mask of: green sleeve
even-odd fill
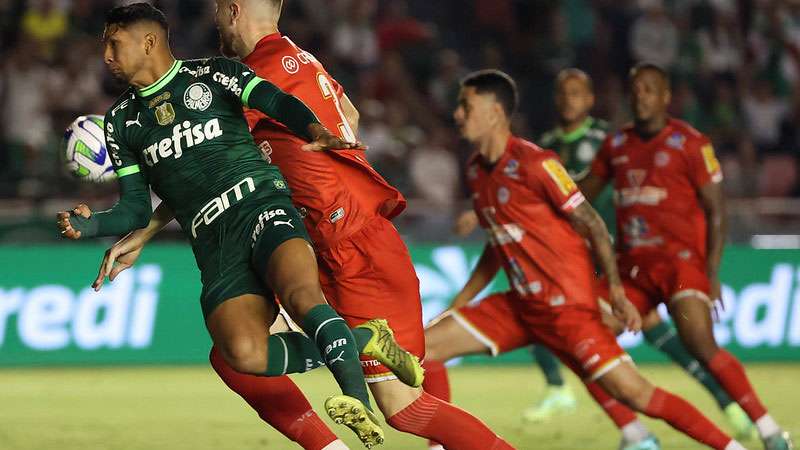
[[[141,173],[134,173],[119,178],[120,188],[120,200],[111,208],[107,210],[93,213],[88,219],[78,216],[73,216],[70,221],[74,229],[81,232],[83,237],[98,237],[122,235],[137,229],[146,227],[149,223],[152,211],[148,184]]]
[[[299,99],[286,93],[271,83],[259,78],[255,78],[251,82],[249,91],[246,87],[242,96],[242,101],[245,106],[258,110],[283,124],[293,133],[307,140],[313,140],[308,131],[308,126],[319,121],[315,114]]]

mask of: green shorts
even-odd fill
[[[204,319],[208,317],[217,306],[228,299],[247,294],[257,294],[272,300],[274,296],[265,279],[267,265],[271,255],[278,246],[289,239],[298,238],[311,242],[301,217],[293,205],[289,195],[277,194],[262,196],[256,194],[229,209],[211,226],[198,236],[192,246],[201,275],[202,284],[201,303]]]

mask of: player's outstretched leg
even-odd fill
[[[709,304],[701,298],[690,296],[672,301],[669,306],[671,316],[673,317],[681,339],[686,347],[697,359],[703,363],[728,393],[746,412],[755,425],[767,450],[783,450],[792,448],[792,443],[789,437],[769,414],[750,383],[743,366],[735,357],[725,350],[718,347],[714,337]]]
[[[343,395],[331,397],[326,402],[326,412],[338,423],[344,424],[355,431],[364,444],[368,447],[382,443],[384,436],[377,419],[372,412],[361,366],[356,340],[346,323],[325,301],[320,285],[315,256],[310,245],[304,239],[294,238],[285,241],[272,251],[266,269],[266,280],[292,318],[302,327],[306,334],[316,345],[326,364],[342,390]]]
[[[621,432],[622,438],[619,447],[620,450],[660,450],[660,444],[658,440],[638,418],[632,410],[612,397],[601,387],[595,382],[591,382],[586,385],[587,390],[597,403],[615,424]]]
[[[681,341],[675,328],[669,324],[661,320],[657,310],[653,310],[643,318],[643,335],[648,343],[665,354],[705,387],[715,400],[725,415],[737,438],[742,439],[754,437],[756,432],[755,427],[742,408],[734,401],[699,361],[690,354]]]
[[[263,377],[244,374],[236,371],[227,364],[217,348],[212,347],[209,357],[212,367],[229,388],[241,396],[258,414],[260,418],[280,432],[289,439],[297,443],[305,450],[341,450],[347,448],[317,415],[299,388],[287,376],[273,377]]]
[[[571,388],[565,384],[561,371],[560,364],[555,357],[545,346],[535,345],[531,349],[535,360],[542,372],[546,382],[546,389],[545,394],[539,403],[524,410],[522,415],[523,421],[534,423],[544,422],[557,415],[569,414],[575,411],[577,403]]]
[[[654,418],[662,419],[676,429],[699,442],[717,450],[744,450],[743,446],[724,433],[694,407],[683,399],[654,386],[641,376],[631,364],[621,363],[596,380],[598,384],[613,397],[619,400],[635,410]]]

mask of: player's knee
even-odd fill
[[[223,344],[220,349],[225,360],[232,368],[238,372],[250,374],[262,374],[266,372],[267,356],[266,342],[260,343],[248,336],[244,336],[231,339]]]
[[[278,293],[281,303],[287,311],[293,317],[302,317],[311,309],[320,304],[324,304],[324,297],[318,283],[313,281],[298,281],[289,286],[283,287]]]
[[[643,411],[646,409],[652,394],[653,387],[648,381],[643,378],[633,380],[627,380],[623,383],[618,383],[609,389],[610,393],[619,401],[637,411]]]

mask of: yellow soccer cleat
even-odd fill
[[[405,384],[414,387],[418,387],[422,385],[424,378],[424,370],[419,362],[419,358],[402,348],[395,340],[393,332],[385,319],[372,319],[355,327],[364,328],[372,331],[372,336],[362,351],[362,354],[373,358],[388,368]]]
[[[384,432],[381,427],[376,416],[358,399],[344,395],[337,395],[327,399],[325,403],[325,409],[330,418],[336,423],[344,425],[354,431],[367,449],[371,448],[384,442]]]

